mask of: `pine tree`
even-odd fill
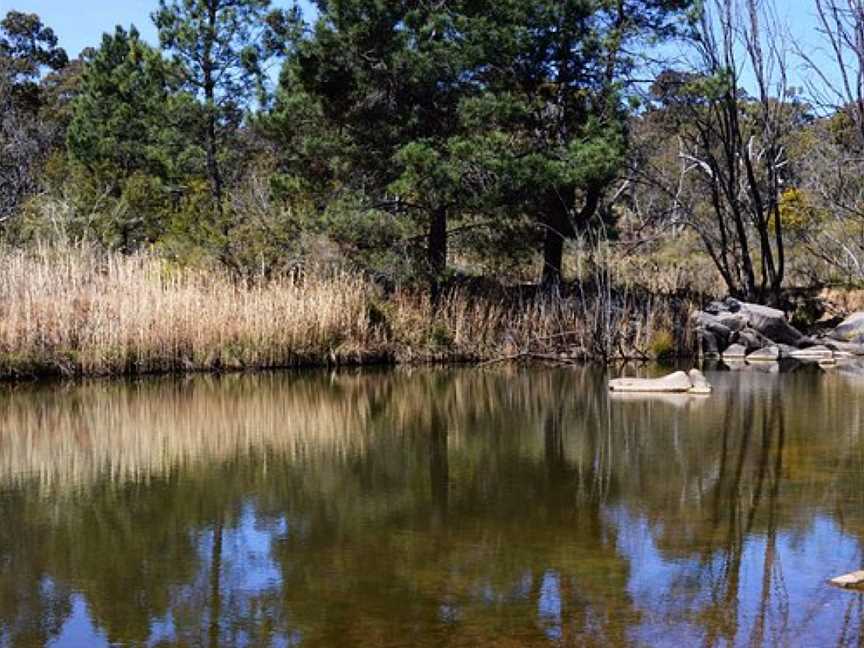
[[[151,16],[158,29],[161,46],[174,54],[174,60],[183,71],[185,85],[190,92],[203,100],[206,120],[205,134],[206,168],[216,209],[221,212],[224,182],[220,161],[220,152],[225,136],[239,126],[245,108],[256,93],[260,95],[264,85],[266,61],[276,52],[281,50],[280,41],[275,37],[293,18],[293,14],[270,10],[270,0],[160,0],[158,10]]]

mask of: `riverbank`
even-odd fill
[[[399,288],[387,292],[359,273],[332,270],[240,279],[223,269],[179,267],[151,254],[123,255],[98,251],[88,246],[40,246],[33,249],[0,251],[0,377],[133,375],[155,373],[286,368],[308,366],[461,362],[477,362],[524,358],[605,362],[622,359],[647,359],[691,353],[696,346],[687,319],[693,305],[685,299],[644,295],[632,288],[596,281],[593,288],[565,293],[457,287],[448,291],[435,308],[423,292]]]

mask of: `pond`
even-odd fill
[[[859,646],[864,618],[864,595],[829,587],[825,580],[864,567],[864,378],[832,373],[706,372],[716,389],[712,396],[612,397],[601,370],[529,368],[383,371],[210,376],[0,387],[0,646],[696,646]]]

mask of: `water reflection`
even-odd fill
[[[717,391],[709,398],[609,398],[603,375],[591,370],[437,371],[210,377],[2,389],[0,402],[0,646],[97,646],[111,643],[146,646],[514,645],[685,646],[859,645],[864,617],[863,596],[826,587],[825,579],[864,564],[864,453],[861,386],[841,375],[783,375],[742,372],[712,374]]]

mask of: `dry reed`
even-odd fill
[[[607,284],[603,290],[569,296],[539,294],[513,299],[454,290],[435,307],[421,294],[401,290],[385,298],[372,282],[353,272],[332,272],[239,280],[226,271],[180,268],[149,254],[124,255],[98,252],[87,246],[40,246],[30,250],[0,251],[0,376],[45,375],[107,375],[394,362],[473,361],[507,357],[545,357],[610,360],[619,357],[648,357],[659,331],[673,336],[675,352],[692,348],[684,324],[689,305],[613,292]]]

